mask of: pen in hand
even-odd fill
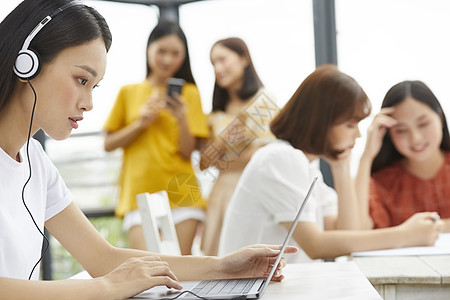
[[[439,220],[440,220],[440,216],[437,214],[432,217],[432,221],[435,222]]]

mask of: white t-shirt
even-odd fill
[[[21,161],[20,163],[13,159],[0,148],[0,276],[19,279],[27,279],[33,267],[40,258],[43,239],[34,224],[22,201],[22,189],[29,176],[29,170],[26,153],[26,143],[20,151]],[[42,233],[44,229],[44,222],[56,215],[69,205],[72,200],[72,196],[65,185],[56,168],[52,163],[38,142],[30,138],[29,149],[32,171],[30,180],[25,188],[24,199]],[[39,265],[33,273],[32,279],[39,279]]]
[[[224,255],[245,246],[253,244],[282,244],[288,231],[280,223],[293,221],[314,177],[319,177],[309,200],[300,217],[300,222],[315,222],[319,228],[323,229],[323,217],[337,215],[337,195],[335,191],[324,183],[319,167],[318,160],[310,163],[302,151],[294,148],[287,141],[277,140],[256,151],[247,165],[240,179],[227,209],[220,241],[219,255]],[[300,248],[298,254],[285,256],[289,262],[307,262],[311,260]],[[290,244],[299,247],[292,237]]]

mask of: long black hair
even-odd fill
[[[148,39],[146,51],[146,61],[147,67],[146,78],[150,75],[152,71],[149,65],[148,50],[149,46],[154,42],[163,37],[171,35],[175,35],[181,40],[184,45],[185,49],[185,58],[181,66],[177,72],[172,76],[177,78],[181,78],[188,82],[195,84],[191,69],[190,62],[188,47],[186,36],[181,28],[177,23],[167,20],[163,20],[158,23],[152,31]]]
[[[88,43],[100,37],[103,39],[107,52],[111,46],[112,38],[109,28],[104,18],[93,8],[83,5],[76,5],[63,11],[46,25],[43,28],[32,40],[29,48],[34,50],[39,56],[41,65],[51,62],[61,51],[67,48]],[[0,111],[7,105],[18,81],[18,77],[14,73],[13,68],[17,55],[27,37],[37,24],[45,17],[72,0],[25,0],[16,7],[0,24]]]
[[[415,100],[425,104],[435,112],[438,114],[442,122],[442,140],[439,148],[444,151],[450,151],[450,137],[446,118],[442,108],[438,100],[434,94],[426,84],[420,81],[403,81],[390,88],[385,97],[382,103],[382,108],[396,106],[402,102],[407,98],[412,98]],[[389,132],[384,137],[381,149],[373,161],[371,172],[373,173],[382,169],[403,158],[403,155],[398,152],[392,141]]]
[[[212,50],[217,45],[223,46],[236,53],[241,57],[247,59],[248,64],[244,71],[242,87],[237,92],[238,96],[244,101],[254,95],[263,85],[256,71],[252,61],[248,47],[242,39],[235,37],[229,38],[217,41],[212,47]],[[225,111],[227,104],[230,99],[226,89],[222,88],[215,81],[213,96],[212,111]]]

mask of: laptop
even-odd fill
[[[283,243],[282,247],[268,276],[264,278],[248,278],[230,279],[208,280],[185,282],[181,282],[184,288],[180,291],[176,290],[169,290],[165,287],[158,286],[150,289],[130,299],[180,299],[189,300],[206,299],[210,300],[221,299],[258,299],[262,297],[285,251],[285,249],[295,229],[301,214],[310,196],[318,177],[315,177],[299,209],[290,229],[287,234]]]

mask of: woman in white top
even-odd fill
[[[186,280],[206,278],[262,277],[273,263],[279,250],[279,246],[252,246],[222,258],[208,257],[178,257],[159,255],[137,250],[115,248],[106,242],[72,201],[72,196],[55,168],[39,144],[29,137],[41,129],[56,140],[65,139],[83,118],[83,113],[92,109],[92,90],[103,77],[106,67],[106,56],[111,44],[111,34],[103,17],[95,10],[78,1],[62,0],[25,0],[0,23],[0,229],[0,299],[125,299],[157,285],[180,289],[179,280]],[[44,226],[81,264],[94,279],[82,280],[38,281]],[[282,280],[282,275],[278,271],[272,280]],[[278,267],[282,268],[286,261],[282,261]],[[290,248],[287,252],[295,252],[295,248]],[[39,53],[39,58],[33,53]]]
[[[365,93],[354,79],[341,72],[335,66],[325,65],[318,68],[308,76],[282,110],[271,123],[271,129],[278,140],[267,145],[256,151],[242,174],[229,205],[226,215],[220,243],[219,256],[249,244],[256,243],[277,243],[282,241],[296,214],[314,177],[320,177],[307,204],[293,235],[294,240],[302,249],[292,261],[302,262],[314,259],[332,258],[356,251],[434,244],[442,227],[442,222],[432,222],[433,213],[423,213],[415,215],[401,225],[387,229],[373,230],[363,230],[361,214],[364,210],[357,201],[350,174],[350,155],[356,139],[360,136],[358,123],[370,113],[370,103]],[[335,186],[335,191],[324,183],[318,166],[318,158],[326,159],[330,164]]]

